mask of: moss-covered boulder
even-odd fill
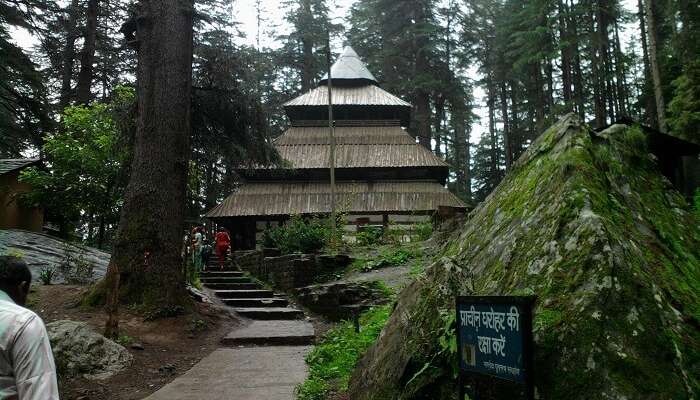
[[[448,241],[434,264],[420,278],[402,291],[396,308],[375,345],[368,350],[355,369],[350,386],[350,399],[456,399],[455,371],[457,358],[454,346],[454,295],[537,295],[533,327],[536,347],[536,392],[539,399],[700,399],[700,229],[686,202],[659,172],[654,157],[648,153],[644,134],[635,126],[615,125],[598,134],[572,116],[567,116],[540,136],[523,155],[495,191],[471,214],[465,226]]]

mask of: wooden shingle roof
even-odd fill
[[[211,218],[330,213],[330,187],[328,182],[250,182],[241,186],[221,203],[207,213],[206,217]],[[387,181],[371,182],[355,181],[351,182],[345,181],[336,184],[336,203],[342,212],[363,213],[396,212],[432,212],[440,206],[448,206],[459,207],[464,205],[456,196],[435,181]]]
[[[411,104],[388,92],[374,85],[363,85],[365,86],[343,87],[333,87],[333,106],[345,106],[349,105],[354,106],[388,106],[411,107]],[[328,106],[328,89],[324,86],[319,86],[302,95],[291,100],[283,104],[284,108],[291,107],[318,106]]]
[[[409,135],[404,129],[398,126],[374,127],[335,127],[335,134],[336,141],[335,160],[336,168],[375,168],[398,167],[448,167],[446,162],[424,147],[416,143],[414,138]],[[329,168],[330,142],[328,128],[322,127],[291,127],[279,138],[275,142],[275,146],[281,157],[289,162],[291,167],[297,169],[306,169]]]

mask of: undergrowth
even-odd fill
[[[320,400],[327,399],[332,393],[341,393],[346,391],[351,374],[360,357],[375,341],[390,316],[393,304],[382,305],[364,312],[360,318],[360,332],[356,332],[352,321],[344,321],[339,325],[326,333],[320,343],[306,356],[306,362],[309,367],[309,375],[305,382],[295,388],[297,400]]]
[[[404,265],[410,260],[421,256],[421,252],[419,249],[410,247],[400,247],[396,248],[390,247],[392,248],[383,249],[376,258],[368,261],[363,261],[358,263],[354,263],[353,266],[362,272],[370,272],[370,271],[386,267]]]

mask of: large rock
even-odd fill
[[[452,375],[456,356],[440,337],[453,335],[453,327],[444,328],[448,317],[454,314],[454,296],[460,294],[495,295],[536,295],[538,299],[534,312],[536,387],[539,399],[699,399],[700,391],[700,230],[685,201],[660,173],[654,157],[647,154],[645,137],[639,129],[617,124],[596,134],[570,115],[545,132],[531,145],[495,191],[471,214],[463,229],[445,244],[440,257],[423,276],[402,291],[396,308],[374,346],[363,356],[351,379],[349,397],[355,400],[376,399],[456,399],[455,380]]]
[[[68,320],[59,320],[47,324],[47,328],[58,370],[60,375],[69,376],[80,375],[89,379],[106,379],[130,366],[134,357],[122,346],[93,331],[87,323]]]
[[[27,263],[33,276],[35,282],[39,282],[39,275],[44,267],[57,268],[65,258],[67,252],[77,258],[81,258],[92,267],[94,272],[93,279],[98,280],[104,276],[110,258],[110,254],[97,249],[65,241],[45,234],[16,229],[0,230],[0,254],[18,250],[22,255],[23,260]],[[57,273],[55,282],[61,281],[62,277]]]
[[[361,310],[375,305],[384,304],[388,301],[387,295],[382,288],[378,286],[376,282],[343,282],[313,285],[296,289],[295,296],[299,303],[306,307],[313,312],[320,314],[329,319],[335,321],[352,318],[356,310]]]

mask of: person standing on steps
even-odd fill
[[[196,272],[200,272],[202,269],[202,254],[203,238],[202,227],[195,227],[195,232],[192,239],[193,241],[193,265]]]
[[[24,308],[31,283],[31,274],[26,264],[19,258],[8,256],[0,256],[0,399],[35,400],[59,400],[56,370],[51,347],[46,329],[41,318],[29,309]]]
[[[229,235],[226,231],[224,227],[220,227],[218,232],[215,237],[216,245],[216,252],[220,268],[223,270],[228,252],[230,247],[231,240]]]

